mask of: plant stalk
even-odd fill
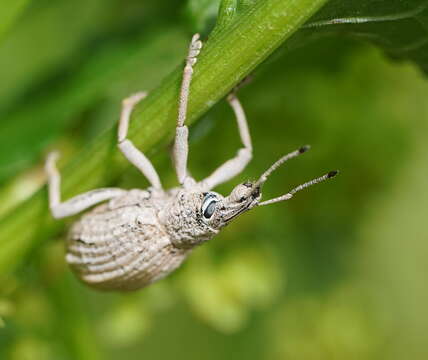
[[[190,90],[187,124],[191,124],[223,97],[288,38],[313,14],[329,0],[260,0],[240,13],[216,27],[216,30],[205,44],[197,62]],[[46,239],[64,226],[64,222],[52,220],[48,208],[46,187],[43,187],[13,211],[0,220],[0,276],[14,271],[25,257],[42,239]],[[66,199],[81,192],[111,184],[130,165],[119,155],[115,145],[116,129],[114,127],[80,152],[65,166],[60,166],[62,177],[62,198]],[[129,133],[132,140],[142,151],[146,152],[171,138],[176,121],[179,91],[182,73],[182,66],[176,70],[134,110]]]

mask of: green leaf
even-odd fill
[[[286,44],[286,51],[302,46],[309,41],[315,41],[321,37],[330,36],[346,36],[370,42],[381,48],[390,56],[397,59],[411,60],[418,64],[424,71],[428,73],[428,0],[412,0],[408,1],[396,0],[364,0],[360,1],[348,0],[331,0],[304,25]],[[236,20],[242,12],[253,6],[256,0],[222,0],[219,7],[219,13],[215,31],[225,28]],[[203,29],[208,27],[208,4],[205,0],[190,0],[191,4],[198,4],[198,8],[194,5],[195,9],[193,20],[198,23],[197,29]],[[218,1],[213,1],[209,6],[214,6]]]
[[[361,40],[370,42],[381,48],[393,58],[411,60],[418,64],[424,71],[428,73],[428,0],[410,0],[406,1],[398,0],[361,0],[357,1],[351,0],[332,0],[310,20],[294,40],[294,44],[299,45],[306,39],[316,39],[320,36],[345,35]]]

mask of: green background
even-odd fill
[[[78,283],[65,264],[63,242],[66,229],[38,243],[13,273],[0,277],[0,359],[44,359],[284,359],[301,360],[338,359],[427,359],[428,295],[427,281],[428,233],[426,229],[428,162],[426,143],[428,111],[428,84],[422,70],[411,62],[393,61],[372,45],[349,37],[321,36],[310,42],[302,41],[304,31],[257,69],[253,81],[238,93],[247,114],[254,147],[254,160],[236,180],[217,189],[226,195],[237,182],[255,178],[281,155],[307,143],[313,150],[277,171],[264,188],[265,200],[284,193],[294,186],[337,167],[342,173],[332,181],[298,194],[292,201],[252,210],[224,229],[220,235],[197,250],[175,274],[148,288],[132,294],[98,293]],[[13,206],[29,197],[45,181],[41,164],[48,150],[60,149],[64,162],[116,123],[122,98],[140,89],[154,89],[167,74],[182,64],[189,38],[198,29],[207,35],[217,8],[206,1],[69,0],[30,2],[5,0],[0,29],[0,215],[13,214]],[[198,180],[233,155],[241,145],[231,109],[222,100],[191,128],[190,170]],[[177,185],[168,155],[169,147],[164,144],[149,153],[166,186]],[[125,188],[146,187],[148,182],[134,169],[128,167],[114,184]],[[424,69],[421,53],[412,57]]]

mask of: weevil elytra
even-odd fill
[[[194,247],[210,239],[236,217],[257,206],[270,204],[290,199],[295,193],[307,187],[336,176],[337,170],[303,184],[283,195],[267,201],[261,201],[261,188],[271,173],[285,162],[305,152],[309,147],[305,146],[282,157],[276,162],[254,182],[247,182],[237,185],[229,195],[225,197],[211,190],[242,172],[252,157],[252,145],[245,115],[242,107],[233,91],[227,99],[235,114],[240,136],[243,146],[234,157],[215,170],[210,176],[199,182],[193,179],[187,171],[188,143],[188,128],[185,124],[189,88],[194,66],[202,46],[197,33],[192,38],[184,70],[180,94],[178,117],[172,157],[180,186],[167,190],[163,189],[157,173],[150,161],[127,138],[128,126],[133,107],[145,97],[146,93],[138,93],[124,100],[118,128],[118,147],[125,157],[145,175],[151,185],[148,189],[123,190],[118,188],[104,188],[90,191],[61,203],[60,198],[60,176],[55,165],[57,153],[50,153],[46,162],[49,192],[49,204],[53,217],[60,218],[74,215],[98,203],[105,202],[80,218],[72,227],[66,242],[66,259],[78,277],[84,282],[98,289],[123,291],[140,289],[164,277],[176,269],[190,253]]]

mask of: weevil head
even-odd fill
[[[261,198],[261,186],[259,184],[248,181],[237,185],[228,196],[219,198],[215,193],[210,192],[205,194],[202,204],[202,215],[203,221],[209,224],[216,229],[220,229],[242,214],[258,205]]]
[[[190,248],[195,246],[210,239],[214,236],[226,225],[234,219],[245,212],[256,206],[261,198],[260,186],[249,182],[237,185],[229,195],[225,197],[216,192],[192,191],[181,189],[173,199],[167,209],[163,212],[162,221],[170,236],[171,240],[177,247],[184,248]]]

